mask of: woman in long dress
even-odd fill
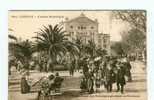
[[[21,93],[28,93],[30,90],[30,86],[29,86],[25,76],[22,76],[21,81]]]

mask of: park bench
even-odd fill
[[[49,94],[45,94],[43,89],[41,87],[42,82],[44,81],[46,77],[43,77],[41,78],[37,81],[30,85],[30,87],[31,89],[35,87],[38,89],[34,91],[37,92],[38,92],[38,96],[37,99],[40,100],[51,100],[55,97],[53,96],[57,96],[62,95],[62,92],[60,90],[63,79],[63,78],[61,78],[62,80],[60,82],[56,82],[59,80],[55,81],[57,80],[55,78],[53,85],[54,83],[53,88],[54,89],[50,90],[50,93]]]

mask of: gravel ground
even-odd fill
[[[56,100],[103,100],[101,99],[106,100],[147,100],[146,87],[146,75],[145,66],[143,63],[139,62],[135,62],[131,63],[133,67],[132,70],[133,82],[126,83],[125,90],[124,94],[118,93],[116,91],[116,86],[114,83],[113,87],[113,91],[112,93],[108,93],[104,90],[103,86],[101,89],[99,93],[90,94],[86,93],[80,93],[80,89],[79,86],[81,77],[81,73],[76,72],[74,77],[69,76],[69,73],[67,72],[61,72],[60,75],[65,77],[64,83],[62,84],[62,88],[63,94],[60,96],[54,96],[53,99]],[[8,100],[36,100],[37,94],[36,92],[32,92],[27,94],[21,94],[20,91],[9,91],[9,95]],[[47,74],[45,73],[38,74],[37,72],[36,72],[32,74],[35,76],[38,76],[38,78],[40,74],[42,76]],[[9,88],[13,87],[13,86],[9,86]],[[14,88],[18,87],[16,86],[14,86]],[[16,76],[17,78],[17,75]]]

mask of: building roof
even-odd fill
[[[75,21],[75,22],[84,23],[91,22],[97,24],[98,24],[97,20],[95,21],[91,19],[84,15],[86,14],[82,13],[81,12],[80,16],[77,17],[70,20],[66,21],[67,23]]]

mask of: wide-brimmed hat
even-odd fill
[[[101,59],[101,57],[97,57],[93,60],[96,61],[102,60]]]
[[[59,75],[58,71],[55,75],[55,76],[59,76]]]
[[[51,74],[47,77],[51,80],[55,77],[53,74]]]

